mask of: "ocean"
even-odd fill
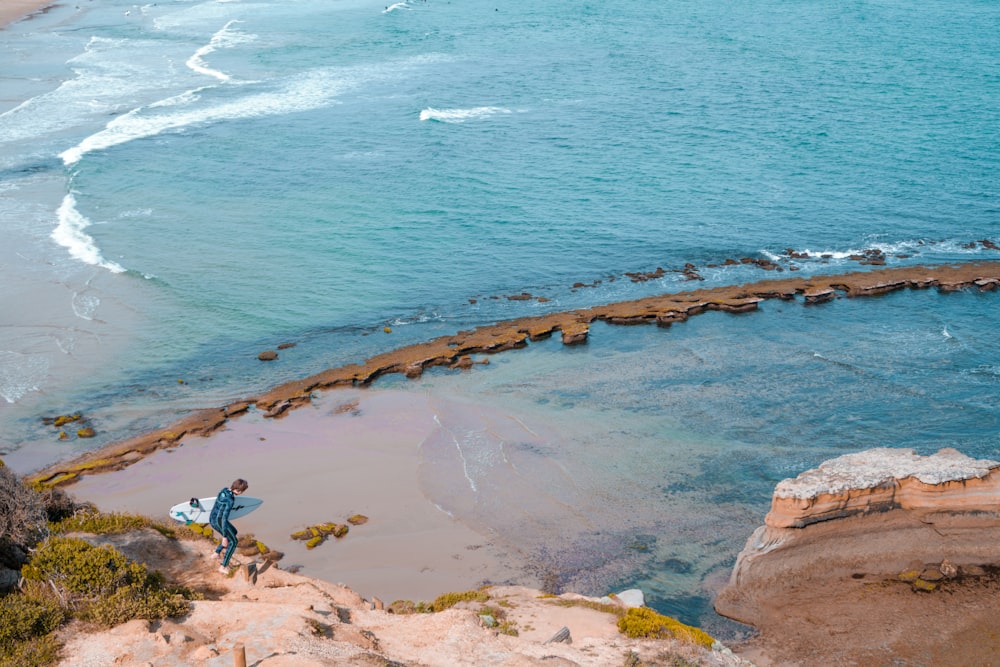
[[[924,5],[892,0],[835,3],[744,0],[728,3],[406,1],[180,0],[142,4],[113,0],[72,0],[0,29],[0,325],[0,458],[22,473],[170,422],[191,409],[223,405],[285,382],[419,341],[507,319],[703,287],[861,270],[858,254],[880,252],[889,267],[1000,259],[1000,91],[1000,5],[976,0]],[[479,502],[465,503],[448,478],[427,479],[428,493],[472,524],[517,532],[514,516],[547,516],[524,538],[554,578],[589,593],[636,584],[657,609],[711,627],[710,594],[766,511],[774,484],[834,456],[875,446],[911,447],[925,454],[950,446],[974,456],[999,457],[1000,322],[998,293],[939,294],[933,290],[805,307],[795,302],[765,303],[758,314],[705,314],[672,328],[595,326],[587,346],[566,348],[551,340],[497,356],[465,373],[436,370],[415,381],[390,376],[372,387],[431,391],[443,397],[441,423],[488,471],[498,431],[465,422],[460,406],[468,400],[546,427],[546,435],[523,449],[525,478],[470,485]],[[84,413],[98,437],[60,440],[42,417]],[[284,343],[278,363],[261,363],[256,354]],[[773,263],[774,273],[740,261],[744,257]],[[451,455],[427,442],[429,459]]]

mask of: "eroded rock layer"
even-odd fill
[[[770,511],[765,518],[766,525],[775,528],[797,528],[827,520],[872,512],[883,512],[895,509],[933,511],[991,512],[997,510],[1000,499],[1000,462],[989,460],[975,460],[953,449],[943,449],[931,456],[920,456],[910,449],[879,448],[836,458],[798,476],[779,483],[775,490]]]
[[[945,565],[944,571],[976,568],[1000,562],[996,545],[1000,539],[1000,461],[972,459],[952,449],[944,449],[931,456],[918,456],[913,450],[881,448],[840,457],[777,485],[765,523],[752,534],[737,560],[728,584],[714,602],[718,613],[759,627],[791,596],[806,590],[822,591],[852,581],[863,582],[898,580],[901,572],[935,563]]]

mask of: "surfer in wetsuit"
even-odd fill
[[[224,488],[220,491],[212,508],[209,519],[210,526],[222,535],[222,540],[215,550],[215,555],[217,559],[224,548],[225,550],[219,571],[225,574],[229,573],[229,562],[236,548],[238,540],[236,527],[229,521],[229,516],[235,502],[235,495],[241,495],[248,487],[248,482],[241,478],[235,480],[229,488]]]

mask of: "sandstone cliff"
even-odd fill
[[[1000,536],[1000,462],[972,459],[950,448],[924,458],[911,450],[881,448],[840,457],[777,485],[765,523],[753,533],[738,557],[728,585],[720,593],[714,605],[720,614],[757,627],[760,637],[736,649],[762,665],[789,660],[798,665],[843,664],[926,664],[943,665],[994,664],[978,660],[997,653],[997,642],[990,639],[1000,627],[996,597]],[[977,637],[957,650],[950,649],[965,635]],[[901,656],[922,656],[914,663]]]

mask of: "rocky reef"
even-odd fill
[[[993,290],[1000,284],[1000,261],[952,265],[869,270],[845,274],[768,281],[659,295],[636,300],[506,321],[396,349],[373,357],[364,362],[333,368],[300,380],[286,382],[261,395],[232,402],[225,406],[195,411],[166,428],[112,444],[70,463],[63,462],[32,475],[31,480],[43,486],[54,486],[72,481],[81,475],[119,469],[160,448],[175,447],[183,437],[210,434],[253,405],[268,417],[279,418],[291,409],[310,403],[313,392],[340,386],[366,386],[385,374],[401,374],[414,379],[431,367],[467,369],[480,362],[472,355],[487,355],[517,349],[560,333],[563,345],[585,345],[593,322],[623,325],[653,324],[665,328],[707,311],[722,311],[736,314],[752,312],[765,300],[800,301],[806,307],[840,298],[872,297],[903,289],[927,289],[934,286],[941,292]],[[271,363],[279,363],[275,352]]]

